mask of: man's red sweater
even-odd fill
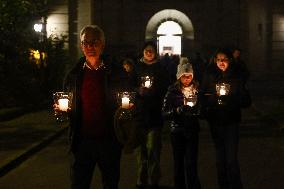
[[[104,70],[93,70],[85,68],[84,72],[83,81],[81,92],[82,110],[82,119],[81,136],[84,138],[99,139],[104,138],[107,134],[106,118],[105,95],[105,91],[104,87],[105,83],[105,74]]]

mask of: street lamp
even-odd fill
[[[42,33],[43,25],[42,23],[37,23],[35,24],[34,25],[34,29],[35,31],[40,33],[41,31]]]
[[[45,35],[44,31],[45,33],[44,28],[45,30],[44,26],[45,28],[44,24],[43,19],[42,17],[41,21],[40,21],[37,23],[35,23],[33,28],[36,33],[38,33],[39,37],[39,42],[41,42],[39,43],[44,42],[44,35]]]
[[[46,27],[46,23],[44,17],[42,17],[34,23],[33,28],[38,38],[38,49],[33,52],[36,63],[38,66],[40,73],[40,78],[41,82],[43,82],[45,78],[45,72],[44,68],[46,65],[46,57],[45,46],[46,38],[45,40]]]

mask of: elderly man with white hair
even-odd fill
[[[71,168],[72,172],[71,176],[72,184],[71,189],[88,189],[90,186],[95,167],[99,167],[102,177],[103,189],[117,189],[120,176],[120,166],[121,148],[115,136],[113,126],[113,118],[116,107],[115,96],[112,95],[111,83],[112,79],[108,67],[109,63],[102,58],[102,54],[105,46],[105,40],[104,33],[101,28],[95,25],[87,25],[80,31],[81,49],[84,55],[70,72],[67,76],[65,83],[65,90],[73,93],[72,109],[69,111],[70,121],[70,133],[71,149],[74,161]]]

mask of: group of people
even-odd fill
[[[120,162],[123,146],[118,140],[113,126],[115,113],[119,106],[117,102],[117,91],[121,85],[121,90],[131,90],[136,92],[135,103],[129,108],[135,118],[136,126],[143,132],[142,139],[135,149],[138,164],[136,188],[141,189],[158,189],[161,175],[160,164],[160,157],[162,145],[162,131],[165,120],[169,121],[171,142],[173,151],[174,167],[174,185],[176,189],[200,189],[201,185],[198,176],[198,161],[199,119],[206,119],[209,123],[216,152],[216,162],[219,185],[220,189],[242,189],[238,158],[238,144],[239,136],[238,131],[241,115],[242,101],[240,97],[247,78],[242,68],[235,63],[231,52],[226,49],[219,49],[214,56],[214,62],[207,67],[201,83],[197,81],[192,66],[187,58],[181,57],[177,70],[175,83],[171,82],[166,70],[158,56],[156,43],[151,41],[145,43],[142,50],[144,55],[135,63],[128,59],[122,63],[125,71],[121,81],[114,77],[110,62],[102,57],[105,44],[104,33],[101,28],[95,25],[87,25],[80,31],[81,48],[84,55],[68,74],[64,83],[64,90],[73,92],[72,107],[69,111],[70,123],[70,134],[71,150],[73,157],[71,180],[71,189],[86,189],[90,187],[94,170],[96,166],[101,170],[103,189],[117,189],[120,177]],[[229,84],[229,95],[222,95],[215,90],[218,84]],[[152,78],[151,86],[141,85],[141,78],[147,76]],[[194,100],[186,103],[187,99]],[[58,111],[56,104],[54,109]]]

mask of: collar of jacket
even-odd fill
[[[88,64],[86,60],[83,65],[83,69],[87,68],[91,70],[96,70],[105,69],[106,68],[103,59],[100,64],[97,68],[94,69],[88,65]]]
[[[150,63],[147,62],[144,58],[143,56],[140,60],[140,62],[145,64],[150,65],[156,63],[157,63],[158,59],[155,59],[155,61]]]

